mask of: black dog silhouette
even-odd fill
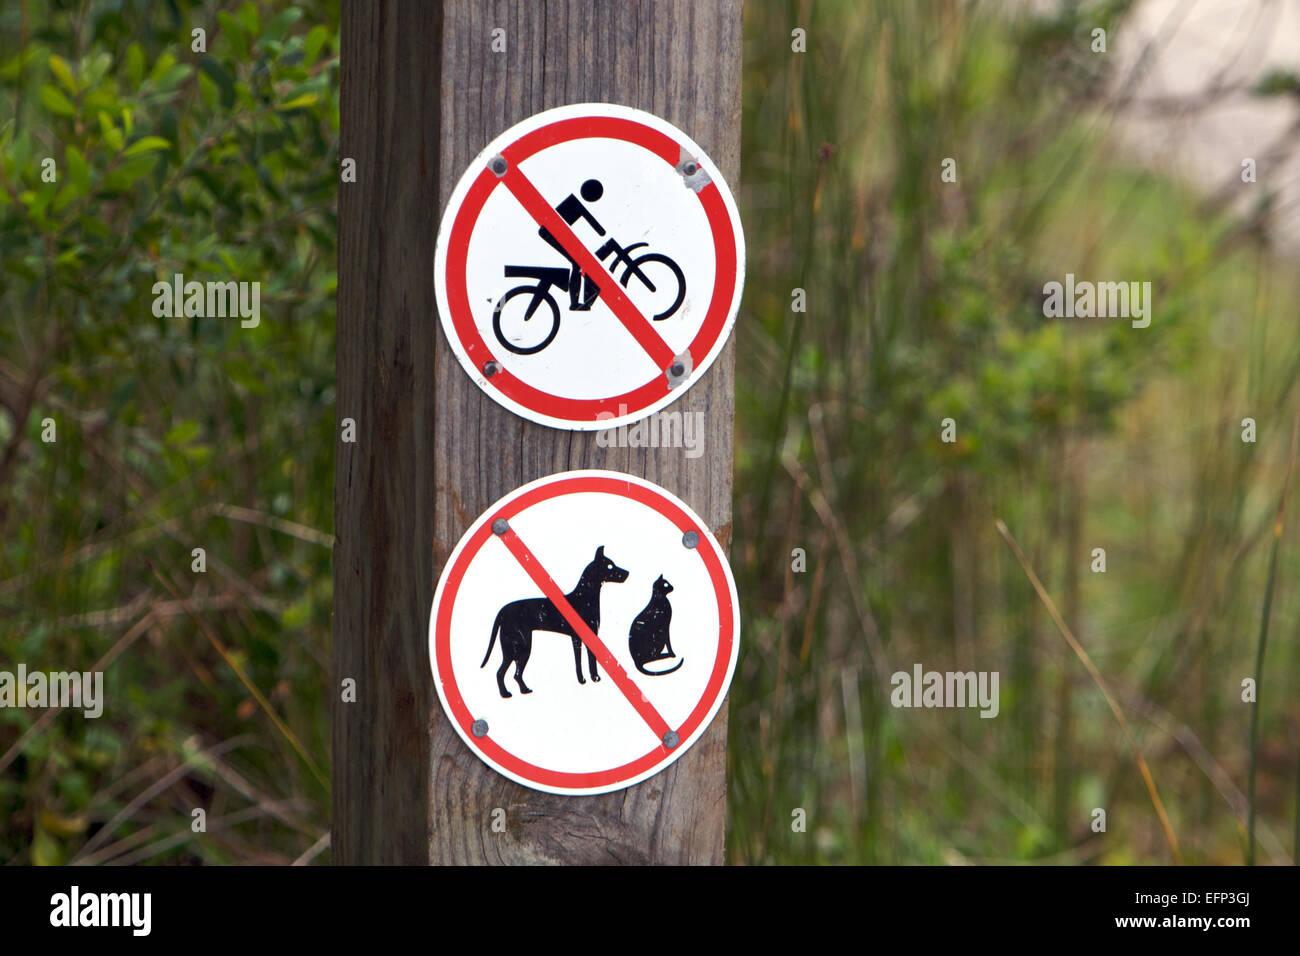
[[[531,654],[533,631],[546,631],[571,636],[578,683],[585,684],[581,663],[581,639],[556,606],[546,597],[516,600],[501,608],[495,619],[488,649],[481,667],[487,664],[499,631],[503,660],[496,677],[501,696],[506,699],[512,696],[506,688],[504,677],[511,662],[515,664],[514,676],[522,693],[532,693],[524,682],[523,671]],[[566,596],[569,603],[594,634],[598,634],[600,615],[600,589],[604,582],[621,583],[627,579],[628,571],[618,567],[605,556],[603,544],[596,550],[594,558],[585,568],[577,585]],[[588,650],[589,670],[593,681],[600,681],[595,653]]]
[[[669,632],[672,614],[672,609],[666,595],[675,589],[661,574],[654,583],[649,603],[638,615],[631,626],[629,634],[629,649],[637,670],[649,676],[660,676],[672,673],[684,665],[684,658],[673,667],[660,671],[647,670],[644,665],[651,662],[676,657],[671,647]]]

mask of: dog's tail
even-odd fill
[[[485,657],[479,668],[484,667],[490,657],[501,626],[501,618],[503,612],[499,612],[494,622],[490,640]]]
[[[648,676],[661,676],[673,673],[681,667],[685,662],[683,657],[676,665],[668,669],[660,671],[655,671],[647,670],[639,661],[634,661],[636,668],[642,673]]]

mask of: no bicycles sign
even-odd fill
[[[574,471],[551,476],[521,487],[496,503],[473,524],[456,546],[439,581],[430,617],[429,647],[436,688],[449,719],[465,743],[491,767],[523,785],[559,794],[594,794],[620,789],[650,777],[672,763],[702,735],[724,701],[737,660],[740,622],[735,586],[725,555],[700,519],[678,498],[642,479],[609,471]]]
[[[738,311],[744,277],[744,241],[734,200],[716,167],[693,141],[669,123],[641,111],[609,104],[582,104],[547,110],[513,127],[491,142],[465,172],[451,197],[438,235],[435,270],[438,305],[447,339],[470,377],[497,402],[532,421],[555,427],[592,431],[633,422],[667,405],[705,372],[724,346]]]

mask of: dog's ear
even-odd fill
[[[600,559],[604,557],[604,546],[602,545],[597,548],[595,554],[596,558]]]

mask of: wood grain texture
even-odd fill
[[[425,636],[432,597],[434,519],[432,426],[436,409],[434,289],[431,266],[439,206],[437,164],[439,149],[441,8],[432,2],[391,4],[344,0],[341,12],[341,157],[356,158],[358,181],[339,185],[339,263],[336,418],[356,420],[356,443],[338,443],[335,480],[333,791],[332,860],[342,864],[427,862],[428,775],[430,766],[429,713],[440,706],[433,689]],[[338,686],[348,676],[357,681],[357,702],[340,703]]]
[[[538,477],[576,468],[604,468],[642,476],[676,493],[708,523],[725,548],[730,545],[734,403],[734,338],[704,377],[668,409],[704,413],[704,455],[690,460],[682,449],[600,448],[595,434],[551,430],[516,417],[483,394],[463,371],[442,334],[432,289],[433,246],[444,203],[471,160],[496,135],[535,112],[569,103],[610,102],[643,109],[675,123],[706,151],[735,190],[739,175],[741,27],[740,0],[643,0],[615,3],[592,0],[455,0],[442,5],[441,59],[421,20],[434,5],[343,3],[343,155],[370,156],[380,180],[340,201],[339,418],[358,405],[370,419],[369,438],[341,448],[336,495],[335,663],[341,677],[351,668],[389,699],[341,707],[335,726],[335,861],[411,862],[418,838],[424,863],[722,863],[725,814],[726,706],[698,742],[669,769],[632,788],[596,797],[558,797],[519,786],[487,767],[460,740],[440,709],[427,661],[427,617],[438,575],[460,536],[479,514],[503,495]],[[504,28],[507,52],[491,53],[491,31]],[[505,833],[490,829],[494,808],[506,810]],[[431,205],[425,169],[437,180],[439,201]],[[382,142],[356,142],[361,128],[373,129]],[[440,68],[441,106],[428,74]]]

